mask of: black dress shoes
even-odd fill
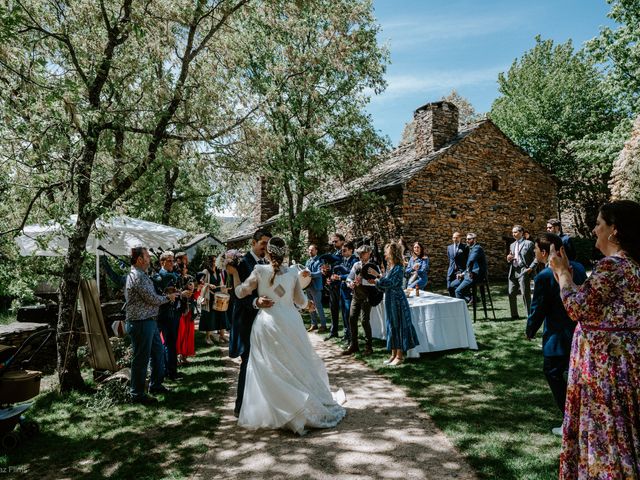
[[[342,354],[340,355],[352,355],[360,351],[358,349],[350,347],[340,353]]]
[[[151,396],[147,395],[142,395],[144,396],[135,397],[131,398],[131,403],[137,404],[148,405],[146,406],[153,405],[154,405],[158,403],[157,399]]]
[[[164,385],[160,385],[149,389],[149,392],[153,394],[165,394],[170,392],[171,390],[164,386]]]
[[[325,340],[323,341],[327,341],[333,338],[339,338],[338,335],[331,334],[323,339]]]

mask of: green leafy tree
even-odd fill
[[[603,27],[597,37],[587,43],[586,49],[602,67],[607,75],[607,83],[620,100],[620,106],[630,109],[635,115],[640,114],[640,0],[606,0],[612,6],[608,16],[617,23],[616,27]]]
[[[155,2],[78,0],[74,2],[23,0],[12,3],[0,13],[7,20],[0,32],[4,41],[0,50],[0,110],[4,116],[0,128],[0,163],[7,166],[12,214],[5,222],[4,233],[19,231],[27,221],[61,219],[74,212],[79,218],[68,230],[69,246],[62,271],[58,328],[58,372],[62,391],[84,387],[77,359],[77,336],[72,333],[85,243],[96,218],[117,211],[124,195],[162,161],[171,170],[173,161],[179,165],[182,158],[171,156],[172,143],[213,143],[235,138],[238,125],[253,111],[252,98],[245,96],[243,83],[234,65],[235,58],[225,37],[231,21],[249,0],[160,0]]]
[[[535,46],[514,62],[506,74],[500,74],[498,79],[501,96],[493,102],[490,117],[512,140],[543,165],[550,169],[560,182],[559,198],[561,208],[576,207],[578,226],[582,233],[588,234],[593,226],[595,207],[608,199],[608,183],[614,156],[588,155],[584,147],[589,137],[605,143],[599,151],[613,152],[617,148],[612,143],[619,142],[618,151],[622,147],[621,136],[613,131],[625,116],[617,109],[615,99],[605,86],[603,76],[590,59],[580,52],[575,53],[571,41],[555,46],[552,40],[543,40],[537,36]]]
[[[321,0],[313,2],[291,2],[282,0],[275,2],[275,7],[255,16],[247,26],[253,34],[246,50],[251,88],[261,99],[259,119],[252,134],[259,140],[252,142],[260,147],[242,160],[256,164],[256,173],[265,177],[272,186],[269,196],[281,205],[281,226],[287,233],[294,256],[300,258],[301,234],[304,229],[318,227],[319,217],[318,204],[330,196],[336,185],[345,180],[364,173],[386,147],[386,142],[373,128],[371,118],[364,110],[371,93],[380,92],[385,86],[384,75],[387,58],[385,50],[378,46],[376,36],[380,28],[374,21],[371,2],[367,0]]]

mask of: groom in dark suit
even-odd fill
[[[252,326],[259,309],[273,306],[273,300],[267,297],[258,297],[258,293],[255,291],[250,295],[241,299],[234,298],[234,304],[229,343],[229,357],[234,358],[241,357],[241,362],[237,390],[237,396],[234,411],[234,415],[238,417],[242,403],[245,385],[246,373],[250,350],[250,339]],[[254,233],[251,242],[251,249],[240,261],[237,268],[240,281],[244,282],[250,275],[256,265],[266,263],[265,256],[267,244],[272,235],[268,232],[260,229]]]
[[[457,280],[457,275],[465,270],[468,257],[468,247],[461,242],[461,232],[455,232],[452,237],[453,243],[447,247],[447,253],[449,261],[449,265],[447,273],[447,287],[451,297],[455,297],[455,287],[452,287],[452,283]]]

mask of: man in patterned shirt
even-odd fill
[[[150,404],[157,403],[156,399],[145,392],[145,387],[147,367],[151,358],[151,373],[149,393],[164,393],[168,391],[162,384],[164,376],[164,351],[159,332],[157,322],[159,306],[175,299],[176,293],[165,295],[157,294],[152,281],[146,273],[150,264],[150,258],[147,249],[143,247],[136,247],[131,250],[131,270],[127,277],[125,289],[126,309],[126,332],[130,335],[132,344],[133,354],[131,365],[131,399],[133,403]]]

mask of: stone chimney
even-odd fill
[[[440,101],[426,104],[414,111],[415,135],[415,143],[416,155],[419,159],[440,149],[446,144],[455,138],[458,133],[458,109],[453,103],[445,101]]]
[[[258,181],[258,189],[256,197],[258,207],[255,213],[255,220],[258,224],[262,223],[273,216],[279,213],[279,205],[269,196],[270,190],[269,183],[265,177],[260,177]]]

